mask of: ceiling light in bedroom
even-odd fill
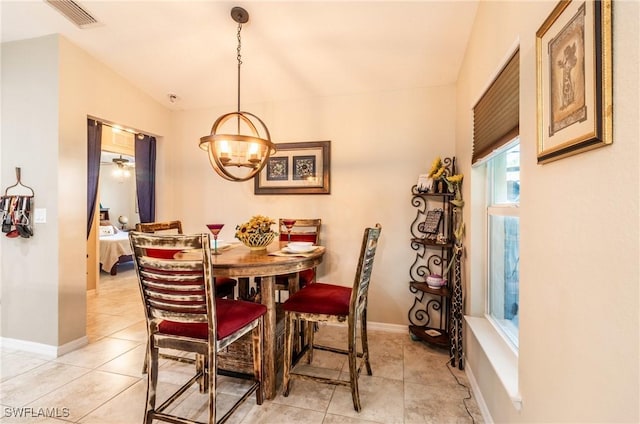
[[[112,161],[116,166],[113,175],[121,179],[125,177],[130,177],[131,173],[130,168],[134,166],[133,163],[129,163],[129,159],[123,158],[121,154],[120,157],[113,158]]]
[[[231,181],[245,181],[251,179],[263,169],[270,156],[277,150],[271,140],[269,132],[263,121],[255,115],[241,110],[240,105],[240,71],[242,62],[241,57],[241,34],[242,24],[248,22],[249,16],[248,12],[239,6],[231,9],[231,18],[238,23],[237,36],[238,41],[237,52],[237,111],[222,115],[213,124],[210,135],[202,137],[199,144],[200,148],[208,152],[210,164],[217,173],[224,178]]]

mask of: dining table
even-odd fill
[[[310,252],[302,253],[285,253],[287,242],[275,241],[262,250],[252,250],[248,247],[238,243],[219,250],[218,254],[212,255],[212,273],[214,277],[228,277],[240,280],[238,297],[242,299],[247,297],[246,284],[241,284],[252,278],[260,277],[259,300],[268,309],[265,316],[264,329],[263,364],[264,368],[263,387],[265,399],[273,399],[276,395],[278,363],[276,332],[277,323],[276,316],[276,275],[288,275],[289,293],[295,292],[298,286],[298,273],[303,270],[314,268],[322,262],[325,252],[325,247],[318,246]]]

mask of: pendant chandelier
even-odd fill
[[[242,24],[248,22],[249,16],[248,12],[240,7],[232,7],[231,16],[234,21],[238,23],[237,36],[238,41],[237,52],[237,111],[222,115],[213,124],[210,135],[200,138],[199,147],[208,152],[210,164],[217,173],[224,178],[231,181],[245,181],[251,179],[263,169],[270,156],[277,150],[271,140],[269,132],[263,121],[254,114],[240,110],[240,71],[242,63],[241,56],[241,34]]]

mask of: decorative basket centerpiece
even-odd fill
[[[247,222],[236,226],[236,230],[235,237],[252,250],[264,250],[271,243],[278,234],[278,233],[271,230],[271,225],[275,224],[274,220],[268,217],[260,215],[255,215]]]

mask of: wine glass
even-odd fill
[[[294,219],[283,219],[282,222],[285,227],[286,227],[287,233],[288,243],[290,243],[291,239],[290,240],[291,231],[296,222],[296,220]]]
[[[213,254],[216,255],[220,254],[217,249],[217,241],[218,235],[223,227],[225,225],[223,224],[206,224],[207,227],[213,235],[214,239],[214,250]]]

